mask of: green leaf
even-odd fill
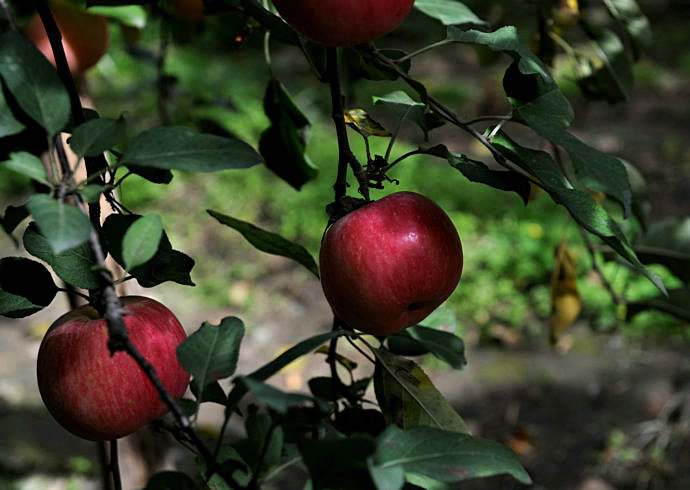
[[[427,15],[440,21],[446,26],[457,25],[472,25],[482,27],[487,25],[487,23],[474,14],[464,3],[454,0],[415,0],[414,7]]]
[[[463,433],[469,433],[469,429],[462,418],[435,387],[421,368],[411,360],[397,356],[383,349],[374,350],[377,360],[374,381],[376,397],[387,421],[404,428],[409,428],[417,426],[428,426]]]
[[[125,121],[122,117],[116,120],[101,118],[88,121],[75,128],[69,142],[72,149],[78,156],[97,156],[114,147],[118,144],[123,141],[126,131],[126,125]]]
[[[257,469],[262,473],[265,468],[278,462],[282,454],[282,450],[284,445],[284,433],[282,427],[273,420],[271,414],[263,412],[256,412],[256,407],[250,407],[251,413],[245,418],[245,429],[247,434],[247,438],[237,442],[234,446],[244,462],[252,468],[256,468],[261,463],[263,464]]]
[[[27,227],[23,237],[23,243],[26,250],[32,255],[43,260],[51,266],[56,274],[67,283],[79,288],[88,289],[97,289],[101,284],[98,273],[94,271],[96,261],[93,251],[87,242],[78,246],[70,248],[58,254],[54,253],[48,241],[39,231],[34,222]]]
[[[143,29],[147,23],[147,14],[143,7],[138,5],[123,5],[121,6],[99,6],[89,8],[89,12],[94,14],[107,16],[123,25],[140,29]]]
[[[304,355],[311,352],[328,341],[335,337],[349,334],[350,333],[342,329],[329,332],[317,335],[304,340],[295,345],[284,352],[272,361],[247,375],[253,379],[263,381],[267,379],[295,360]],[[228,397],[228,406],[233,407],[247,392],[247,387],[241,384],[236,384]]]
[[[255,150],[245,143],[239,140],[209,134],[197,133],[186,128],[173,126],[152,128],[140,134],[132,140],[122,156],[119,163],[127,166],[132,165],[142,167],[149,167],[161,169],[172,169],[192,171],[212,172],[230,169],[242,169],[251,167],[261,162],[262,158]]]
[[[22,131],[26,126],[15,118],[5,96],[2,81],[0,78],[0,138],[16,134]]]
[[[127,270],[132,269],[149,261],[157,252],[163,233],[163,229],[162,222],[159,215],[155,214],[150,214],[139,218],[129,226],[123,238],[122,245],[122,257]]]
[[[586,30],[592,40],[594,48],[594,53],[592,57],[579,57],[576,66],[577,82],[584,94],[594,99],[601,99],[614,103],[626,101],[630,96],[633,85],[633,76],[632,65],[626,55],[624,46],[616,34],[611,31],[588,26]]]
[[[263,252],[284,257],[289,258],[304,266],[318,278],[318,267],[313,257],[305,248],[278,235],[261,229],[250,223],[233,218],[211,210],[207,210],[208,213],[222,224],[230,227],[241,233],[254,247]]]
[[[685,283],[690,283],[690,218],[683,218],[671,217],[660,221],[651,223],[646,233],[638,238],[633,244],[633,248],[642,263],[649,264],[657,263],[665,266]]]
[[[404,91],[397,91],[378,97],[376,96],[372,98],[374,105],[383,105],[394,111],[398,116],[412,121],[422,129],[426,140],[428,136],[428,132],[445,124],[445,120],[435,113],[429,111],[426,105],[414,100]]]
[[[3,216],[0,220],[0,224],[6,233],[14,240],[11,234],[21,222],[29,216],[29,212],[25,205],[17,206],[8,205]]]
[[[367,460],[376,453],[376,442],[371,438],[359,435],[341,439],[313,440],[305,440],[298,446],[310,475],[314,489],[365,489],[372,488],[371,478],[369,474]]]
[[[686,288],[668,289],[668,296],[663,295],[659,295],[653,298],[643,299],[627,303],[626,315],[626,319],[629,320],[639,313],[649,310],[656,310],[673,316],[685,322],[690,322],[690,289]]]
[[[464,341],[452,333],[419,325],[410,327],[395,334],[396,338],[405,337],[419,346],[424,353],[429,352],[455,369],[461,370],[466,366],[467,362],[464,355]]]
[[[244,332],[244,326],[241,320],[235,317],[227,317],[222,319],[218,326],[204,322],[199,329],[188,337],[177,349],[177,355],[182,367],[192,375],[202,390],[209,384],[232,375],[236,369],[240,346]]]
[[[272,124],[261,135],[259,146],[259,150],[265,161],[265,165],[277,175],[298,190],[306,183],[318,176],[318,169],[304,152],[310,136],[311,125],[306,116],[296,104],[281,82],[275,79],[270,79],[264,97],[264,110]]]
[[[15,152],[10,154],[10,159],[4,162],[3,165],[9,169],[20,174],[28,177],[42,184],[49,186],[51,185],[48,180],[45,168],[42,161],[39,158],[32,154],[27,152]]]
[[[218,381],[211,382],[206,385],[202,392],[200,392],[199,384],[196,379],[192,379],[190,386],[190,390],[195,397],[198,403],[213,402],[224,406],[227,401],[227,397],[223,389]],[[194,403],[195,406],[192,413],[196,413],[196,403]]]
[[[247,388],[251,392],[268,407],[281,414],[286,415],[290,407],[316,401],[311,397],[303,394],[295,393],[288,393],[249,377],[238,377],[237,382],[244,384]]]
[[[531,484],[532,480],[520,463],[516,455],[506,447],[495,442],[472,436],[426,427],[417,427],[407,430],[402,430],[395,426],[390,426],[377,438],[377,450],[371,465],[376,471],[393,471],[393,468],[401,468],[406,473],[421,474],[442,482],[453,483],[469,479],[504,474],[510,475],[523,484]]]
[[[0,75],[4,80],[6,87],[16,100],[23,111],[45,129],[49,136],[53,136],[65,127],[69,119],[71,110],[68,95],[54,68],[38,50],[24,37],[11,29],[0,34]]]
[[[184,473],[175,471],[163,471],[155,474],[150,478],[144,490],[196,490],[199,488],[196,482]]]
[[[154,256],[147,262],[128,271],[135,277],[140,285],[144,287],[153,287],[167,281],[172,281],[184,285],[194,286],[190,273],[194,265],[194,260],[185,254],[173,249],[166,233],[164,231]],[[110,214],[103,223],[102,232],[109,252],[118,263],[125,267],[122,251],[122,239],[128,229],[140,216],[137,215]]]
[[[484,184],[499,190],[515,192],[527,204],[530,192],[530,184],[526,177],[512,171],[504,171],[491,169],[483,163],[479,161],[473,160],[464,155],[452,153],[443,145],[439,144],[429,148],[420,148],[420,152],[446,159],[451,166],[461,172],[470,181]]]
[[[91,225],[87,216],[75,207],[56,200],[44,194],[36,194],[28,201],[26,205],[34,219],[41,233],[47,240],[53,252],[59,254],[68,249],[79,246],[88,240],[91,230]]]
[[[665,288],[659,276],[645,267],[639,260],[616,221],[585,191],[573,189],[552,158],[548,153],[523,147],[515,143],[505,133],[501,131],[492,138],[492,145],[505,156],[537,178],[545,189],[556,202],[564,205],[571,215],[583,228],[597,236],[614,249],[618,254],[629,262],[633,268],[647,277],[664,293]]]
[[[613,17],[623,25],[630,40],[634,58],[637,60],[641,55],[642,51],[650,45],[652,41],[652,32],[649,21],[642,12],[638,4],[635,0],[604,0],[604,3]]]
[[[18,257],[5,257],[0,259],[0,315],[12,318],[20,318],[28,316],[43,309],[51,303],[57,293],[57,288],[50,273],[44,265],[29,259]]]

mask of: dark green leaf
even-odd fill
[[[613,17],[623,25],[631,42],[634,57],[637,61],[641,55],[643,50],[651,44],[652,40],[652,33],[649,21],[642,12],[638,4],[635,0],[604,0],[604,3]]]
[[[626,55],[624,46],[616,34],[611,31],[589,26],[586,30],[594,45],[594,53],[591,58],[581,58],[576,65],[577,75],[577,82],[584,94],[593,99],[602,99],[612,103],[627,101],[630,96],[633,84],[632,64]]]
[[[235,371],[239,354],[240,343],[244,334],[244,326],[241,320],[235,317],[227,317],[222,319],[219,325],[214,325],[204,322],[200,328],[186,339],[177,349],[177,355],[181,365],[191,374],[202,389],[215,381],[231,376]]]
[[[32,154],[27,152],[16,152],[10,154],[10,159],[1,164],[2,165],[9,169],[32,179],[42,184],[50,186],[50,182],[48,181],[45,168],[42,161],[39,158]]]
[[[50,245],[54,253],[58,254],[68,249],[79,246],[88,240],[91,230],[91,225],[87,216],[76,207],[56,200],[44,194],[35,194],[26,204],[39,229]]]
[[[668,296],[662,295],[656,297],[634,301],[628,303],[626,313],[628,321],[641,312],[654,309],[674,316],[685,322],[690,322],[690,289],[683,288],[677,289],[668,289]]]
[[[220,448],[217,458],[221,463],[218,471],[212,475],[208,482],[209,487],[214,490],[230,490],[237,487],[230,486],[227,482],[233,481],[242,488],[245,488],[249,483],[251,479],[251,471],[247,464],[235,448],[227,444],[223,444]],[[206,463],[199,458],[199,464],[205,471],[206,467]]]
[[[26,126],[15,118],[5,96],[2,81],[0,78],[0,138],[16,134],[22,131]]]
[[[309,139],[311,126],[306,116],[296,104],[281,82],[273,78],[269,81],[264,98],[264,111],[272,124],[261,135],[259,149],[265,161],[265,165],[285,181],[298,190],[307,182],[317,177],[318,169],[304,152]]]
[[[270,465],[277,463],[281,456],[284,443],[284,434],[281,426],[277,425],[269,413],[262,412],[260,413],[256,412],[256,407],[250,407],[250,414],[246,417],[245,428],[247,434],[247,438],[237,442],[233,445],[243,460],[252,468],[256,467],[259,463],[263,463],[261,470]]]
[[[632,213],[638,219],[644,231],[648,230],[651,211],[651,202],[649,196],[649,191],[645,179],[638,169],[629,162],[624,160],[621,160],[626,170],[632,193]]]
[[[400,336],[407,337],[411,340],[416,342],[425,350],[455,369],[462,369],[466,366],[467,362],[464,355],[464,344],[462,340],[453,333],[443,331],[418,325],[411,327],[399,332]]]
[[[264,381],[281,370],[281,369],[300,357],[311,352],[333,338],[349,334],[344,330],[336,330],[314,336],[300,342],[284,352],[272,361],[246,376],[260,381]],[[245,386],[237,383],[228,397],[228,406],[233,406],[246,394],[247,390]]]
[[[96,259],[88,242],[66,250],[58,254],[54,253],[47,240],[40,232],[33,222],[27,228],[23,237],[23,244],[27,251],[32,255],[43,260],[51,266],[56,274],[67,283],[79,288],[88,289],[97,289],[101,284],[98,273],[93,269],[96,265]]]
[[[651,223],[647,232],[636,240],[633,247],[641,262],[648,264],[656,263],[664,265],[674,274],[686,283],[690,283],[690,218],[677,218],[673,217],[657,222]]]
[[[383,349],[375,349],[377,361],[374,382],[376,397],[383,412],[389,422],[404,428],[409,428],[417,426],[428,426],[456,432],[469,433],[469,429],[463,420],[450,404],[436,388],[421,368],[411,360],[397,356]]]
[[[88,203],[94,203],[98,201],[103,193],[108,190],[113,188],[110,186],[104,186],[95,184],[87,185],[80,190],[80,193],[83,199]]]
[[[29,259],[17,257],[5,257],[0,259],[0,315],[12,318],[19,318],[28,316],[43,309],[50,304],[57,293],[57,288],[49,271],[42,264]]]
[[[378,447],[371,466],[374,473],[381,471],[387,474],[397,467],[406,473],[421,474],[442,482],[453,483],[472,478],[485,477],[502,474],[510,475],[523,484],[531,484],[532,480],[520,463],[518,457],[506,447],[495,442],[463,434],[426,427],[418,427],[407,430],[402,430],[395,426],[389,426],[377,439]]]
[[[120,24],[141,29],[145,27],[147,22],[147,13],[142,6],[136,5],[124,5],[120,6],[103,6],[90,8],[88,12],[99,15],[104,15],[116,21]]]
[[[482,27],[486,25],[487,23],[475,15],[464,3],[454,0],[415,0],[414,7],[427,15],[441,21],[445,26],[458,25],[470,25]]]
[[[234,229],[241,233],[255,248],[266,253],[277,255],[289,258],[301,264],[318,277],[318,267],[313,257],[305,248],[278,235],[261,229],[250,223],[233,218],[211,210],[207,210],[209,214],[221,223]]]
[[[387,80],[391,81],[399,79],[399,75],[397,71],[379,61],[368,53],[363,51],[356,51],[360,58],[360,64],[357,76],[370,80],[379,81]],[[407,54],[405,51],[388,49],[381,49],[380,53],[386,57],[393,60],[397,60],[403,57]],[[408,59],[399,63],[398,68],[407,74],[411,68],[411,60]]]
[[[523,147],[515,143],[502,131],[492,138],[492,145],[505,156],[537,178],[541,183],[543,188],[551,195],[554,200],[567,208],[573,218],[586,230],[598,236],[631,264],[634,269],[648,277],[660,290],[665,291],[664,285],[658,275],[649,270],[640,262],[617,223],[587,192],[574,189],[559,170],[557,165],[548,153]]]
[[[446,159],[451,166],[461,172],[466,178],[472,182],[482,183],[499,190],[516,192],[526,205],[528,201],[530,192],[529,180],[516,172],[491,169],[483,163],[469,158],[465,155],[452,153],[443,145],[437,145],[430,148],[420,148],[421,152]]]
[[[200,487],[189,476],[183,473],[175,471],[163,471],[153,475],[149,480],[144,490],[196,490]]]
[[[365,409],[357,407],[347,407],[337,412],[334,425],[337,430],[347,435],[362,433],[377,436],[386,428],[386,422],[384,416],[379,410],[373,409]]]
[[[126,130],[126,125],[125,121],[122,117],[116,120],[102,118],[88,121],[75,128],[69,142],[72,149],[78,156],[97,156],[113,148],[117,145],[124,139]]]
[[[299,448],[306,466],[310,474],[314,490],[323,489],[357,490],[372,488],[372,483],[367,468],[367,460],[376,452],[376,445],[373,439],[365,436],[354,436],[349,438],[322,440],[306,440],[301,443]]]
[[[190,390],[199,403],[210,402],[216,403],[222,405],[226,405],[227,398],[223,389],[218,381],[207,383],[202,393],[200,393],[199,384],[196,379],[193,379],[190,384]],[[195,413],[195,409],[193,413]]]
[[[310,396],[297,393],[288,393],[249,377],[240,377],[236,381],[245,385],[248,390],[268,407],[283,415],[287,414],[289,408],[293,406],[300,405],[314,401]]]
[[[25,205],[16,206],[9,205],[5,210],[4,216],[0,219],[0,223],[7,234],[11,236],[12,233],[21,222],[29,216],[29,212]]]
[[[24,112],[43,127],[51,137],[65,127],[70,117],[70,105],[67,93],[55,70],[43,55],[25,38],[12,29],[0,34],[0,75],[3,79],[7,88]]]
[[[129,271],[143,287],[153,287],[167,281],[173,281],[183,285],[194,285],[189,275],[194,265],[194,260],[183,253],[173,249],[167,236],[164,231],[157,251],[153,258],[145,263]],[[109,253],[120,265],[125,266],[124,260],[122,256],[122,239],[128,229],[140,216],[132,215],[110,214],[105,220],[102,230]]]
[[[262,161],[260,155],[252,148],[244,142],[234,139],[208,134],[197,133],[187,128],[171,126],[150,129],[136,136],[130,143],[118,163],[128,166],[132,165],[162,169],[174,169],[192,171],[212,172],[230,169],[243,169],[256,165]]]
[[[375,105],[384,105],[397,113],[399,117],[411,120],[421,128],[426,140],[428,132],[445,124],[445,120],[435,113],[429,111],[427,105],[415,101],[406,93],[402,91],[396,91],[380,97],[373,97],[373,101]]]
[[[129,226],[122,240],[122,255],[126,270],[132,269],[149,261],[157,252],[163,233],[163,229],[162,222],[159,215],[155,214],[150,214],[139,218]]]

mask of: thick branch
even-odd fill
[[[92,226],[89,238],[89,244],[94,254],[103,285],[100,298],[91,298],[97,300],[97,307],[102,307],[109,333],[108,348],[113,355],[118,351],[124,351],[134,359],[154,386],[162,400],[170,410],[195,447],[206,461],[209,475],[219,469],[216,459],[193,429],[189,420],[183,413],[175,400],[162,383],[154,368],[132,343],[128,336],[121,303],[117,294],[113,280],[105,264],[105,254],[100,243],[98,231],[100,227],[100,211],[92,213],[93,204],[89,210]],[[62,44],[59,30],[45,0],[35,0],[35,4],[48,34],[55,57],[57,70],[69,93],[72,107],[72,115],[76,125],[85,121],[84,111],[71,75]],[[92,165],[87,164],[87,178],[91,178],[96,173],[107,167],[106,159],[102,157],[92,161]],[[75,194],[75,203],[81,211],[87,214],[85,206],[79,195]],[[63,169],[70,170],[63,150],[58,152]]]
[[[45,0],[34,0],[34,4],[44,26],[52,49],[58,74],[68,93],[75,127],[87,121],[86,119],[79,95],[66,58],[62,43],[62,36],[51,12]],[[103,155],[96,157],[85,157],[87,174],[92,175],[100,172],[108,166]],[[93,225],[98,229],[100,225],[100,203],[97,201],[89,205],[89,216]],[[101,184],[103,179],[97,179],[97,183]]]
[[[334,185],[336,202],[346,196],[347,181],[347,166],[351,167],[359,185],[359,191],[365,199],[369,201],[368,179],[365,171],[352,152],[348,141],[346,124],[345,124],[339,73],[337,48],[330,46],[327,50],[327,67],[326,78],[330,86],[332,109],[332,117],[336,130],[339,152],[337,181]]]

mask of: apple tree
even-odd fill
[[[172,415],[163,426],[198,458],[196,473],[166,472],[153,475],[147,488],[258,488],[290,467],[301,468],[311,488],[439,488],[469,479],[507,473],[523,484],[532,481],[515,454],[501,444],[474,436],[414,358],[429,353],[456,370],[466,366],[462,338],[425,323],[428,314],[450,295],[464,273],[458,234],[443,210],[424,196],[415,195],[407,205],[399,193],[372,203],[370,189],[395,190],[394,170],[414,155],[447,162],[448,179],[461,179],[519,196],[526,206],[536,188],[546,193],[582,232],[594,262],[616,259],[658,286],[659,297],[629,305],[629,314],[651,306],[688,318],[687,288],[668,290],[647,264],[663,263],[687,284],[688,256],[670,245],[643,248],[666,237],[648,218],[633,165],[597,150],[569,131],[575,113],[551,72],[557,51],[566,50],[577,85],[587,97],[620,103],[630,96],[632,64],[648,42],[649,25],[634,0],[595,1],[609,16],[592,18],[575,1],[540,0],[530,6],[535,22],[526,27],[484,20],[481,12],[455,0],[375,0],[355,2],[328,0],[209,0],[199,1],[68,0],[0,1],[0,165],[33,179],[35,192],[23,204],[2,209],[2,228],[18,246],[14,254],[0,258],[0,315],[11,318],[26,317],[50,305],[59,293],[88,301],[90,329],[109,333],[89,339],[87,360],[130,357],[155,389],[138,404],[163,403]],[[321,281],[334,313],[332,327],[300,341],[254,372],[238,375],[238,358],[245,327],[240,317],[226,317],[216,325],[206,322],[185,339],[177,338],[173,360],[132,340],[153,322],[128,309],[133,299],[118,297],[118,285],[128,279],[147,289],[169,281],[191,288],[195,259],[173,247],[158,215],[122,207],[117,192],[132,174],[164,187],[178,170],[193,172],[238,171],[263,164],[299,192],[304,185],[333,185],[333,200],[312,204],[322,209],[325,235],[320,264],[304,246],[219,210],[208,210],[208,220],[237,231],[260,251],[297,261]],[[270,122],[257,142],[199,131],[165,121],[134,132],[128,127],[128,114],[104,114],[82,107],[77,82],[103,47],[80,37],[106,22],[132,31],[146,22],[218,22],[230,18],[241,27],[236,37],[262,36],[267,70],[264,110]],[[504,114],[460,116],[414,73],[413,64],[431,51],[450,45],[467,45],[494,54],[502,65],[502,87],[511,112]],[[312,71],[314,84],[328,86],[337,150],[337,181],[324,184],[307,153],[310,121],[271,67],[271,50],[277,45],[301,55]],[[377,39],[395,30],[411,12],[434,19],[443,29],[443,38],[411,50],[377,48]],[[343,89],[343,61],[347,60],[349,78],[389,82],[398,88],[376,95],[371,102],[397,119],[396,127],[386,128],[360,108],[349,108]],[[325,354],[328,374],[309,381],[310,393],[284,392],[267,383],[294,359]],[[207,441],[196,432],[195,420],[201,404],[223,405],[226,416],[216,438]],[[434,137],[440,127],[471,136],[486,152],[485,160],[452,151],[444,141]],[[39,372],[46,386],[61,383],[60,364],[77,355],[71,348],[52,345],[50,359]],[[555,278],[553,336],[574,319],[560,307],[572,291],[563,287],[569,278],[565,272]],[[131,382],[116,366],[98,370],[97,384],[80,383],[77,391]],[[347,341],[375,366],[373,375],[359,376],[355,364],[337,349]],[[160,381],[177,363],[192,377],[186,395]],[[412,151],[396,154],[402,127],[418,130],[419,138]],[[248,438],[237,441],[226,437],[227,424],[235,417],[245,420]],[[108,439],[122,435],[92,427],[81,432],[62,420],[63,425],[89,439]],[[67,405],[91,398],[68,387],[57,398]],[[588,38],[591,49],[585,54],[567,43],[571,34]],[[372,154],[368,141],[375,137],[389,140],[385,154]],[[82,33],[64,11],[92,16]],[[350,137],[363,139],[368,151],[357,156],[350,145]],[[97,412],[106,409],[96,396],[87,409]],[[133,431],[150,420],[146,417],[131,419]],[[567,253],[556,256],[562,270],[567,271]],[[56,394],[43,397],[50,409]]]

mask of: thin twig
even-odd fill
[[[112,475],[113,481],[113,486],[114,490],[122,490],[122,484],[119,465],[118,450],[117,439],[110,441],[109,448],[110,448],[109,455],[109,462],[108,467],[109,471]]]

